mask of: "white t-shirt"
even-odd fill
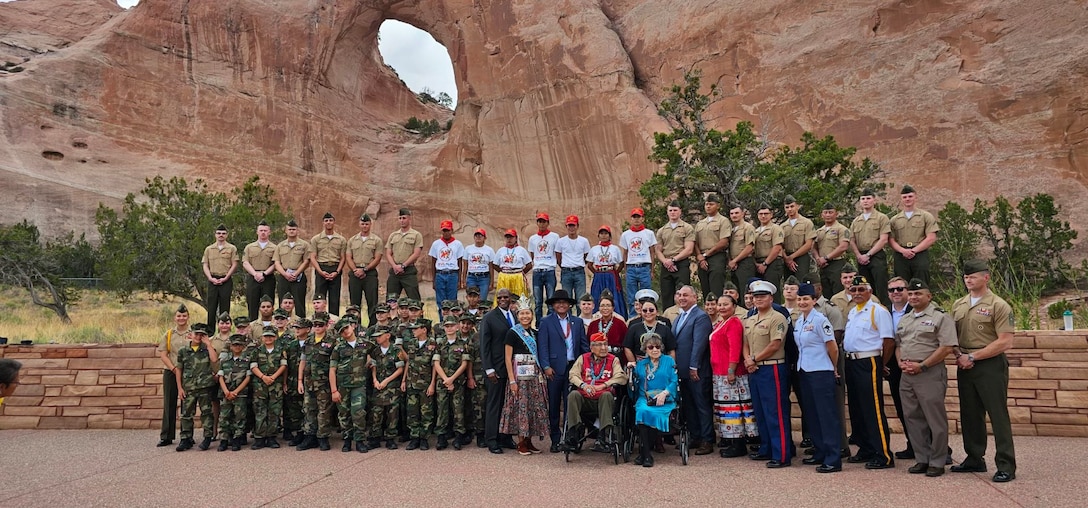
[[[532,261],[527,250],[519,245],[512,248],[502,247],[496,252],[494,263],[501,270],[522,270],[526,265]]]
[[[558,241],[556,245],[555,252],[562,254],[561,268],[576,268],[585,266],[586,256],[590,250],[590,245],[588,241],[585,237],[579,236],[574,239],[570,239],[569,236],[563,236]]]
[[[627,253],[626,264],[652,263],[651,251],[651,247],[657,244],[656,235],[649,229],[647,228],[637,232],[628,229],[621,234],[619,244]]]
[[[529,237],[528,246],[528,251],[531,252],[534,270],[549,269],[555,269],[557,265],[555,253],[556,253],[556,246],[559,240],[559,234],[549,231],[548,234],[542,237],[537,232]]]
[[[490,246],[486,245],[478,247],[474,244],[468,246],[464,248],[465,254],[465,258],[468,264],[468,273],[485,273],[489,272],[489,265],[495,260],[496,254],[494,250]]]
[[[615,245],[611,245],[605,247],[598,244],[590,249],[590,251],[587,255],[587,261],[592,263],[597,266],[617,265],[622,262],[622,251]]]
[[[890,312],[878,303],[870,300],[859,310],[856,304],[851,303],[844,334],[843,348],[847,352],[864,352],[882,350],[883,346],[883,339],[889,339],[894,338],[894,329]]]
[[[459,260],[465,257],[465,250],[462,244],[459,240],[454,239],[448,244],[440,238],[432,243],[428,254],[436,260],[435,267],[436,270],[459,270]]]

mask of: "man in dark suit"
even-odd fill
[[[713,452],[714,434],[712,424],[711,400],[712,374],[710,363],[709,336],[712,331],[712,325],[708,315],[696,305],[697,297],[692,286],[683,286],[677,293],[677,304],[681,309],[672,327],[677,340],[676,362],[685,417],[692,436],[693,452],[697,455],[704,455]]]
[[[503,453],[503,446],[509,443],[501,442],[498,431],[507,387],[507,373],[505,363],[505,340],[507,333],[513,325],[515,317],[509,308],[512,301],[511,292],[505,288],[497,291],[495,299],[498,307],[488,312],[482,319],[480,327],[480,337],[481,359],[486,377],[487,389],[485,404],[485,441],[491,453],[499,454]],[[502,441],[511,440],[507,435]]]
[[[578,317],[570,314],[570,310],[577,302],[563,289],[559,289],[545,302],[553,311],[540,320],[538,333],[539,363],[547,380],[550,437],[552,443],[550,449],[551,453],[559,453],[562,430],[560,423],[560,413],[565,411],[565,392],[569,384],[568,375],[570,367],[579,356],[589,352],[589,345],[582,320]]]

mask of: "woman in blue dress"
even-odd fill
[[[669,356],[662,354],[663,344],[661,337],[656,334],[648,334],[643,344],[647,357],[637,363],[632,383],[634,387],[636,420],[640,438],[640,452],[634,463],[646,467],[652,467],[654,462],[652,451],[659,432],[669,432],[669,414],[676,408],[677,384],[677,374],[674,360]]]

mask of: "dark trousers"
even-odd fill
[[[929,249],[916,254],[914,258],[908,260],[896,251],[893,255],[894,265],[894,274],[899,277],[903,278],[909,282],[913,278],[917,278],[929,283],[930,266],[929,253]],[[886,293],[886,284],[884,293]]]
[[[907,439],[907,449],[912,449],[911,443],[907,429],[907,424],[902,403],[900,391],[901,381],[903,377],[902,372],[894,355],[893,358],[885,365],[889,369],[889,373],[886,378],[887,379],[897,416],[903,426],[904,434]]]
[[[994,436],[996,452],[995,465],[998,470],[1016,474],[1015,454],[1007,403],[1007,393],[1009,377],[1008,363],[1005,354],[978,361],[970,370],[959,369],[957,373],[957,385],[960,402],[960,422],[965,450],[967,457],[962,464],[966,466],[984,466],[987,443],[986,416],[988,415]]]
[[[260,301],[263,296],[267,296],[275,301],[276,296],[276,280],[274,275],[269,275],[264,278],[263,282],[258,282],[253,277],[247,273],[245,277],[246,305],[247,304],[248,319],[251,321],[258,319]]]
[[[889,278],[888,274],[886,253],[882,250],[870,257],[869,264],[863,264],[859,263],[858,269],[860,275],[864,276],[870,283],[872,287],[872,294],[875,295],[884,306],[890,308],[891,304],[887,291]]]
[[[834,295],[843,290],[841,282],[841,275],[842,269],[846,262],[845,258],[841,258],[837,260],[829,260],[827,265],[820,269],[820,277],[823,295],[826,299],[830,300]]]
[[[318,295],[325,295],[327,299],[329,313],[335,315],[340,315],[340,296],[342,288],[342,273],[338,273],[332,280],[328,280],[323,277],[317,276],[315,271],[314,298]],[[320,266],[323,271],[330,272],[336,269],[339,264],[321,264]]]
[[[408,298],[419,300],[420,296],[416,266],[407,266],[400,275],[395,274],[392,269],[389,269],[387,281],[387,297],[399,297],[402,290]]]
[[[800,256],[794,260],[797,266],[797,270],[790,270],[787,266],[785,269],[785,276],[795,276],[799,281],[803,281],[805,277],[809,276],[811,271],[812,259],[810,255],[807,253]]]
[[[644,459],[651,457],[654,444],[656,443],[659,431],[655,428],[640,423],[638,426],[640,447],[639,454]]]
[[[673,272],[668,271],[663,265],[659,265],[660,281],[660,295],[662,302],[658,307],[663,310],[672,307],[675,303],[675,294],[676,290],[683,286],[691,284],[690,259],[678,259],[675,264],[677,270]],[[724,288],[724,277],[722,284]]]
[[[551,380],[547,380],[547,390],[549,414],[549,431],[552,443],[559,443],[562,435],[562,426],[560,420],[560,413],[566,413],[567,406],[565,394],[570,383],[568,378],[569,366],[566,368],[557,369],[553,367],[555,373]]]
[[[852,431],[859,448],[858,455],[883,464],[893,463],[893,457],[890,448],[890,436],[885,413],[883,409],[883,359],[879,356],[867,358],[846,360],[846,374],[848,405]]]
[[[491,447],[496,447],[500,445],[499,425],[505,398],[507,379],[504,377],[497,377],[493,380],[489,376],[486,380],[487,392],[485,402],[485,423],[484,430],[486,443]]]
[[[808,372],[800,371],[802,391],[808,404],[805,414],[809,416],[809,431],[815,448],[814,459],[825,465],[834,466],[841,466],[840,443],[840,436],[842,432],[842,424],[838,410],[835,404],[835,394],[837,386],[834,371],[822,371]]]
[[[294,312],[297,317],[305,317],[306,313],[306,307],[307,285],[305,276],[301,277],[296,282],[290,282],[281,275],[276,273],[276,279],[278,300],[282,302],[283,298],[286,293],[290,292],[296,303]]]
[[[353,272],[349,272],[348,277],[349,300],[352,305],[361,306],[364,297],[365,297],[368,319],[368,327],[376,323],[376,311],[378,304],[378,275],[376,269],[366,270],[362,279],[355,276]]]
[[[811,429],[811,421],[814,417],[813,414],[814,408],[809,408],[810,401],[805,398],[805,393],[802,387],[801,373],[797,369],[797,365],[796,361],[789,361],[789,387],[787,394],[791,391],[795,395],[801,415],[802,429],[802,439],[812,438]]]
[[[724,289],[725,282],[728,276],[728,255],[724,252],[720,252],[705,258],[709,268],[705,271],[700,267],[697,272],[698,277],[703,293],[704,301],[708,294],[712,293],[720,297]],[[661,294],[662,298],[668,297],[673,299],[674,293]],[[661,307],[661,309],[665,309],[669,307]]]
[[[782,304],[784,300],[783,292],[781,289],[783,284],[784,262],[781,258],[777,258],[769,265],[767,265],[763,274],[759,276],[764,280],[774,284],[777,290],[773,298],[776,303]]]
[[[207,323],[210,328],[214,330],[218,314],[222,312],[230,313],[231,298],[233,290],[233,279],[231,278],[219,285],[208,283],[207,300],[206,308],[208,313],[207,319]],[[213,277],[220,277],[213,274]]]
[[[788,398],[788,378],[787,365],[783,364],[761,366],[754,372],[749,374],[749,381],[760,439],[759,454],[769,456],[774,460],[789,463],[792,459],[793,444],[791,430],[790,402]]]
[[[160,440],[175,440],[177,433],[176,429],[178,410],[178,394],[176,378],[174,371],[163,369],[163,409],[160,436]]]
[[[755,261],[751,255],[738,263],[735,270],[732,273],[732,278],[734,283],[737,287],[742,301],[744,296],[747,291],[747,285],[749,280],[756,276]],[[722,295],[719,293],[714,293],[718,296]]]
[[[693,444],[714,443],[714,433],[712,423],[711,396],[711,381],[710,376],[702,377],[697,381],[681,378],[679,384],[683,405],[684,415],[691,433]]]

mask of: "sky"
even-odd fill
[[[395,69],[400,77],[411,90],[418,93],[428,88],[436,93],[445,92],[457,103],[457,90],[451,62],[447,50],[427,33],[412,26],[395,20],[386,20],[381,26],[379,32],[379,49],[386,63]],[[120,6],[127,9],[137,4],[139,0],[117,0]]]

